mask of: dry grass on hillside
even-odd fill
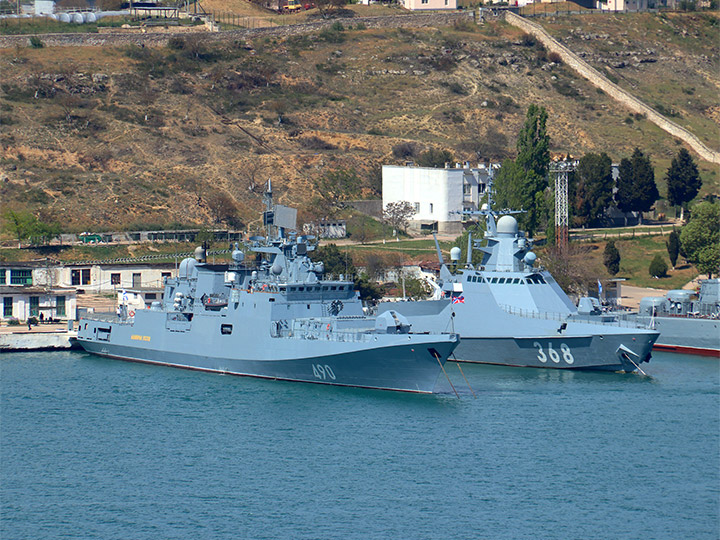
[[[643,118],[629,117],[629,113],[563,65],[551,65],[544,50],[526,41],[520,31],[498,22],[476,28],[387,29],[326,31],[284,39],[259,37],[246,42],[230,41],[211,46],[191,39],[172,48],[83,47],[1,50],[0,55],[3,76],[0,96],[0,202],[33,211],[43,219],[62,222],[66,228],[80,230],[180,224],[217,226],[233,208],[247,227],[261,206],[262,184],[272,176],[281,202],[300,206],[304,216],[321,217],[325,211],[315,204],[317,178],[335,169],[356,169],[362,181],[357,197],[378,197],[377,171],[381,164],[400,163],[427,148],[448,149],[457,161],[498,160],[514,154],[515,139],[529,104],[538,102],[548,108],[552,153],[580,156],[589,151],[606,151],[617,161],[639,146],[655,159],[661,192],[664,169],[679,147],[673,139]],[[672,61],[630,65],[625,72],[671,78],[680,66]],[[697,43],[692,42],[679,74],[703,66]],[[715,170],[702,163],[705,192],[720,192]],[[646,46],[648,38],[629,34],[623,37],[635,48]],[[706,96],[699,74],[693,82],[698,97]],[[659,54],[665,55],[662,41],[652,41]],[[412,156],[398,151],[412,147]],[[670,52],[682,45],[672,42]]]

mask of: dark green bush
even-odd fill
[[[665,277],[667,274],[668,267],[666,263],[660,254],[656,254],[650,264],[649,269],[649,274],[654,277]]]

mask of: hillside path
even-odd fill
[[[644,115],[661,129],[682,140],[687,144],[703,159],[712,163],[720,164],[720,153],[711,149],[706,145],[695,135],[686,129],[671,121],[636,97],[612,82],[598,71],[554,38],[541,26],[509,11],[504,11],[506,22],[531,34],[541,42],[549,51],[559,54],[563,62],[594,85],[631,110]]]

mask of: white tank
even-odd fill
[[[74,23],[79,24],[83,24],[85,21],[84,17],[82,13],[73,13],[71,17],[71,22]]]

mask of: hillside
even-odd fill
[[[301,219],[317,217],[315,180],[336,168],[357,169],[364,183],[359,196],[378,197],[380,164],[403,162],[403,151],[431,148],[449,149],[457,161],[512,157],[515,138],[529,103],[542,103],[548,110],[553,153],[579,155],[592,151],[606,151],[617,161],[638,146],[652,156],[661,193],[664,173],[679,143],[643,118],[634,117],[565,66],[550,63],[545,52],[516,29],[500,22],[417,29],[352,29],[352,19],[343,20],[344,29],[284,38],[259,37],[211,44],[192,37],[175,40],[170,47],[87,47],[19,48],[0,50],[0,203],[3,208],[28,208],[47,221],[58,221],[69,231],[170,225],[212,225],[236,210],[244,226],[252,223],[259,208],[262,184],[271,176],[282,202],[301,206]],[[639,97],[679,113],[675,120],[696,130],[706,143],[717,149],[719,65],[716,14],[676,14],[667,22],[652,14],[547,19],[542,24],[594,63],[605,65]],[[717,168],[701,162],[705,194],[720,192]],[[621,69],[608,62],[620,49],[633,51]]]

